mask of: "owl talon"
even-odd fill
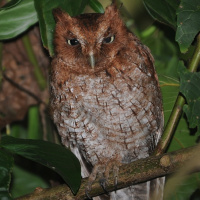
[[[117,190],[118,177],[116,175],[114,178],[114,185]]]
[[[91,190],[91,188],[89,189],[86,188],[85,190],[85,194],[88,200],[92,200],[92,198],[89,194],[89,193]]]
[[[118,166],[114,166],[113,170],[114,178],[114,185],[117,189],[118,178],[119,168]]]
[[[85,189],[85,194],[88,200],[92,200],[92,198],[89,194],[89,193],[91,190],[92,182],[89,181]]]
[[[108,196],[109,193],[106,189],[107,181],[105,177],[102,177],[99,181],[100,184],[106,195],[107,194]]]

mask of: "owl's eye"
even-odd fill
[[[67,42],[69,45],[74,46],[79,44],[79,41],[76,39],[68,39]]]
[[[116,36],[111,36],[103,39],[103,43],[112,43],[114,41],[115,37]]]

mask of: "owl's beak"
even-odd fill
[[[89,57],[89,61],[92,68],[93,70],[95,66],[95,59],[94,54],[90,54]]]

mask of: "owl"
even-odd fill
[[[58,8],[53,12],[56,23],[54,41],[55,51],[55,55],[52,61],[51,76],[50,84],[51,90],[50,106],[53,120],[56,125],[64,145],[70,148],[80,161],[82,177],[89,177],[88,190],[98,174],[102,177],[101,179],[103,186],[109,172],[113,171],[116,177],[120,165],[124,163],[129,163],[138,159],[148,157],[154,149],[162,133],[163,127],[163,120],[162,99],[158,81],[153,62],[153,58],[149,50],[146,46],[142,45],[138,38],[126,28],[120,16],[117,6],[113,3],[106,8],[104,14],[93,13],[72,17]],[[158,179],[112,192],[107,197],[101,196],[93,199],[138,200],[144,200],[149,199],[152,192],[157,193],[162,189],[163,179]]]

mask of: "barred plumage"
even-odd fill
[[[148,48],[141,44],[139,40],[131,33],[126,28],[121,20],[117,9],[115,5],[111,5],[106,10],[104,14],[86,14],[72,18],[58,9],[54,14],[57,22],[55,34],[55,47],[56,55],[52,62],[51,83],[51,107],[53,119],[61,136],[63,144],[71,149],[80,160],[82,167],[82,177],[89,176],[91,172],[85,163],[85,161],[89,163],[93,166],[104,166],[104,169],[108,163],[113,163],[109,166],[118,166],[122,163],[129,163],[137,159],[144,158],[148,156],[154,149],[162,133],[163,121],[162,100],[157,77],[153,63],[153,59]],[[110,199],[143,199],[147,199],[150,194],[150,182],[121,190],[111,193]]]

